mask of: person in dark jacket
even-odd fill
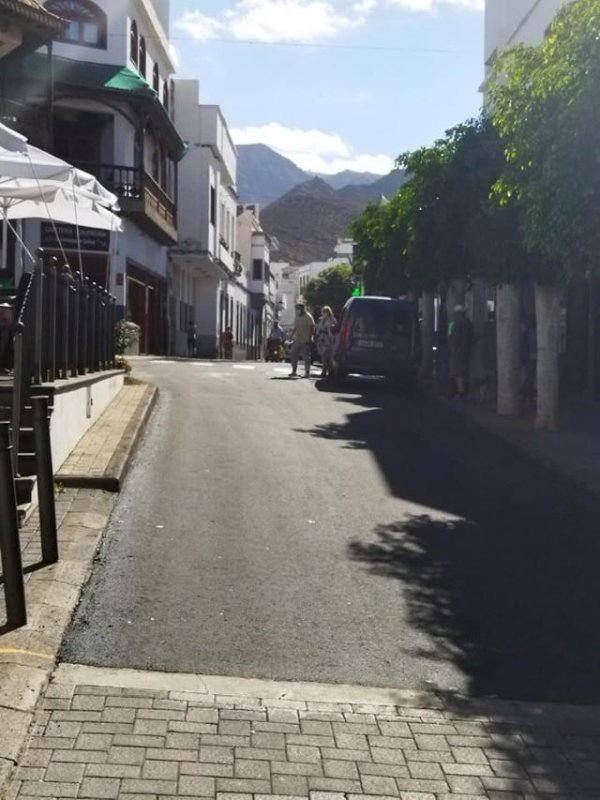
[[[467,394],[469,387],[471,358],[475,339],[474,327],[467,315],[463,305],[455,305],[454,316],[449,326],[448,335],[450,363],[450,376],[454,383],[457,395],[463,399]]]

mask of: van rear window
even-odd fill
[[[357,310],[353,326],[353,336],[365,339],[381,339],[391,335],[411,335],[411,315],[409,310],[400,306],[385,306],[378,304],[377,306],[363,307]]]

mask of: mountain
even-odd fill
[[[238,157],[238,191],[240,203],[250,203],[254,202],[264,206],[279,198],[295,186],[308,180],[310,176],[298,167],[290,160],[282,156],[264,144],[237,145]]]
[[[294,188],[261,212],[261,223],[267,232],[278,239],[281,250],[276,254],[277,260],[299,264],[325,260],[329,257],[338,238],[347,235],[350,224],[360,213],[366,204],[363,199],[343,196],[322,179],[316,177]]]
[[[350,170],[346,170],[333,175],[309,173],[301,169],[293,162],[263,144],[237,145],[238,159],[238,194],[241,203],[257,203],[263,207],[278,199],[296,186],[309,181],[314,177],[320,177],[335,190],[350,186],[365,187],[375,184],[381,176],[367,172],[363,173]]]
[[[329,174],[319,173],[316,175],[326,181],[333,189],[338,190],[348,186],[367,186],[376,182],[381,176],[377,174],[366,172],[358,172],[350,170],[346,170],[335,174]]]
[[[404,170],[397,169],[384,176],[375,176],[378,178],[371,183],[365,184],[344,185],[339,191],[339,194],[344,197],[370,202],[378,199],[383,196],[389,199],[393,197],[407,180]]]

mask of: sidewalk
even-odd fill
[[[37,714],[29,744],[6,800],[25,800],[36,797],[119,798],[123,800],[169,798],[215,798],[219,800],[257,800],[305,798],[312,800],[372,800],[395,797],[404,800],[588,800],[600,797],[600,708],[558,707],[465,699],[433,693],[157,673],[60,665]]]
[[[595,501],[600,500],[600,404],[573,398],[562,400],[559,427],[556,432],[538,431],[533,426],[533,409],[519,417],[499,417],[490,403],[482,404],[474,400],[443,400],[445,404],[457,413],[465,416],[528,455],[570,483],[573,489],[584,490]]]
[[[20,532],[21,546],[25,578],[28,625],[12,631],[6,624],[3,587],[0,582],[0,799],[2,786],[16,763],[28,733],[37,701],[53,670],[62,639],[91,570],[94,558],[114,505],[116,495],[96,490],[58,487],[56,501],[60,562],[50,566],[42,564],[38,511],[34,511]],[[102,470],[112,463],[118,464],[121,480],[154,398],[154,391],[144,384],[125,388],[75,449],[73,457],[85,451],[90,459],[84,466],[93,473],[97,462]],[[98,433],[97,425],[101,425],[102,433]]]

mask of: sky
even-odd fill
[[[483,0],[171,0],[171,39],[177,55],[179,76],[200,79],[200,102],[221,105],[237,145],[261,141],[310,171],[332,173],[347,169],[384,173],[390,170],[399,154],[431,143],[452,126],[478,114],[482,102],[478,89],[483,79]]]

